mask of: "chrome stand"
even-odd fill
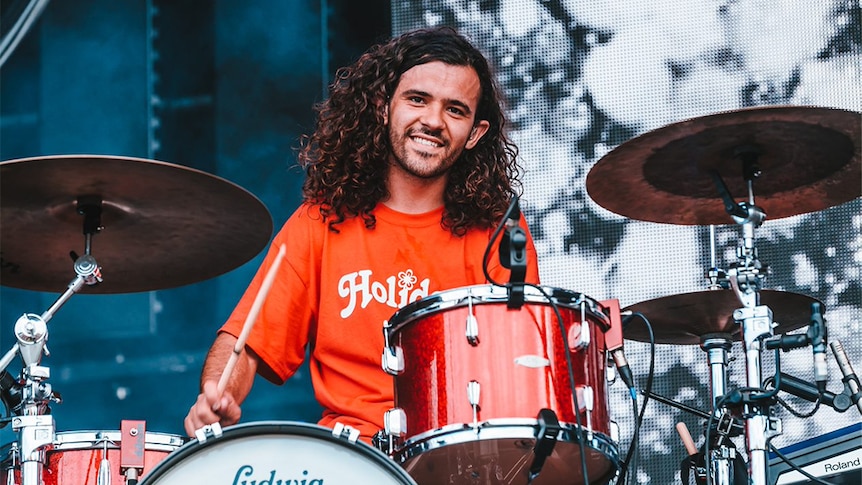
[[[42,355],[49,355],[47,347],[48,332],[47,324],[64,304],[85,285],[94,285],[102,281],[101,270],[91,252],[92,235],[100,230],[101,201],[87,200],[85,204],[79,199],[78,212],[84,216],[85,254],[76,258],[74,265],[75,277],[56,301],[43,314],[24,313],[16,322],[14,330],[17,342],[0,358],[0,372],[5,371],[16,355],[20,354],[23,366],[19,381],[21,388],[21,402],[8,411],[17,415],[12,418],[12,430],[18,433],[19,440],[17,444],[21,467],[21,485],[42,485],[43,472],[46,461],[45,448],[55,440],[55,421],[49,413],[49,403],[61,403],[61,397],[54,393],[51,386],[47,381],[50,377],[50,368],[40,365]]]

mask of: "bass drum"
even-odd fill
[[[237,425],[225,428],[221,436],[209,438],[204,441],[192,440],[174,452],[143,478],[139,485],[184,485],[198,483],[264,484],[286,484],[321,485],[339,483],[387,485],[416,485],[407,473],[385,454],[369,445],[334,436],[332,429],[310,424],[294,422],[258,422]]]

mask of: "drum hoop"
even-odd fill
[[[402,464],[414,457],[435,449],[456,444],[493,439],[536,439],[537,420],[511,418],[507,419],[488,420],[480,424],[478,430],[467,424],[452,424],[411,437],[395,450],[393,454],[393,459]],[[592,431],[584,444],[607,458],[613,468],[619,469],[619,453],[617,445],[612,439],[603,433]],[[587,432],[573,423],[560,423],[562,430],[559,442],[577,443],[580,436]]]
[[[201,450],[236,439],[251,436],[282,435],[286,437],[291,436],[301,436],[321,439],[355,451],[359,453],[384,467],[402,479],[406,479],[405,484],[411,484],[415,483],[406,471],[402,468],[390,457],[381,451],[363,442],[352,442],[334,436],[331,428],[324,427],[319,425],[293,421],[260,421],[238,424],[224,428],[222,436],[209,438],[202,442],[196,439],[192,439],[160,462],[145,475],[139,485],[146,485],[169,471],[173,463],[194,455]]]
[[[119,449],[121,441],[121,431],[117,430],[104,431],[94,430],[86,430],[82,431],[69,431],[57,432],[52,446],[54,450],[68,450],[102,448],[107,440],[107,449]],[[158,432],[146,431],[145,436],[145,449],[157,451],[173,451],[182,446],[186,440],[181,436]]]
[[[390,333],[396,333],[404,326],[435,313],[465,306],[470,298],[473,305],[480,305],[494,303],[505,303],[508,299],[508,289],[502,286],[486,285],[474,285],[440,291],[434,293],[407,305],[396,311],[388,321],[386,327]],[[525,303],[560,306],[572,309],[579,309],[581,303],[584,303],[586,312],[591,317],[599,320],[606,328],[610,326],[610,319],[599,309],[603,306],[595,300],[583,294],[555,287],[543,286],[538,287],[546,293],[547,297],[538,289],[532,286],[525,286],[524,299]],[[455,298],[446,298],[455,295]]]

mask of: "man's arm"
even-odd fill
[[[236,344],[237,338],[227,333],[220,333],[208,352],[203,368],[201,379],[201,391],[184,421],[185,432],[190,436],[194,436],[194,431],[218,421],[223,427],[237,423],[241,416],[240,405],[250,392],[257,369],[258,359],[253,353],[244,348],[239,355],[223,394],[218,393],[217,385]]]

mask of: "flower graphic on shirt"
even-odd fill
[[[403,289],[412,289],[418,279],[413,273],[414,272],[410,269],[398,273],[398,286]]]

